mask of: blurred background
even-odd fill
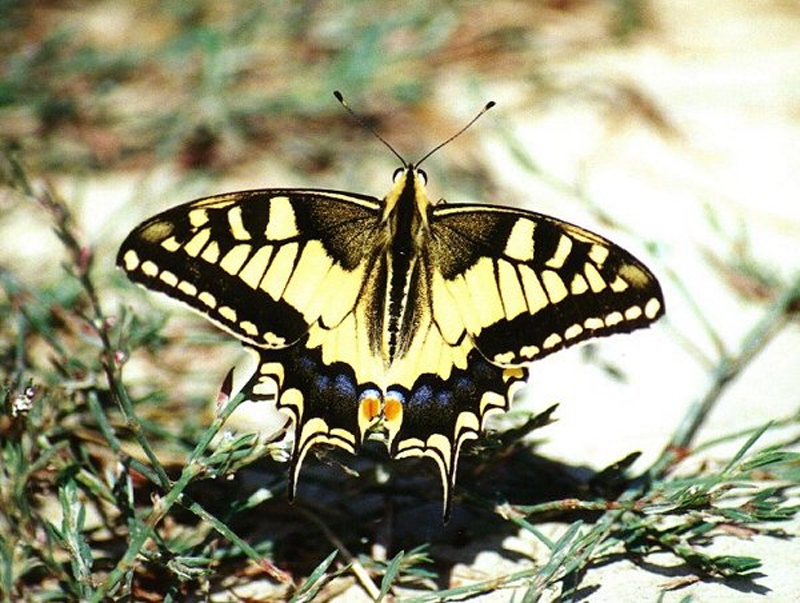
[[[535,432],[535,453],[583,472],[598,471],[639,450],[633,473],[642,472],[660,456],[696,402],[715,396],[692,445],[775,421],[780,425],[769,442],[797,442],[800,401],[800,333],[793,304],[776,305],[798,284],[800,260],[800,4],[787,0],[579,0],[403,2],[367,1],[24,2],[0,0],[0,142],[4,150],[0,204],[0,253],[3,366],[6,396],[29,385],[67,392],[65,406],[44,418],[41,429],[70,429],[69,442],[87,442],[68,418],[83,409],[85,388],[106,388],[96,339],[79,323],[86,311],[80,261],[65,251],[65,234],[53,225],[69,211],[68,226],[86,257],[101,308],[128,330],[123,377],[165,460],[180,466],[190,445],[213,416],[212,402],[229,367],[244,362],[240,346],[176,304],[133,287],[113,268],[117,248],[127,232],[149,215],[197,197],[240,189],[296,186],[344,190],[383,197],[398,160],[340,107],[331,91],[340,90],[356,113],[412,162],[458,130],[490,99],[498,104],[467,132],[426,161],[430,195],[452,202],[497,203],[550,214],[599,232],[634,252],[657,273],[665,289],[668,317],[650,330],[559,353],[532,366],[530,386],[498,429],[559,402],[555,423]],[[417,586],[445,588],[503,576],[542,559],[532,536],[471,530],[469,514],[443,537],[437,532],[435,510],[424,533],[390,537],[376,528],[348,545],[376,563],[384,550],[429,542],[439,577],[419,574]],[[585,583],[604,584],[591,600],[656,599],[668,578],[624,561],[590,570]],[[319,547],[285,534],[270,540],[269,556],[299,582],[332,550],[325,532],[310,530],[301,540],[320,539]],[[800,595],[790,576],[800,557],[764,538],[760,586],[788,601]],[[758,588],[739,592],[702,580],[689,582],[674,595],[747,600]],[[743,443],[734,439],[692,461],[696,467],[725,462]],[[344,580],[344,587],[316,593],[321,598],[365,597],[363,586]],[[42,190],[55,190],[64,207],[31,202]],[[57,498],[54,476],[41,479],[43,498]],[[0,437],[11,438],[16,429],[10,418],[0,425]],[[163,596],[152,575],[138,586]],[[95,450],[100,466],[117,457]],[[553,523],[547,534],[562,534],[564,524]],[[508,591],[482,595],[507,601]],[[41,571],[20,575],[36,584]],[[36,556],[27,548],[15,564]]]

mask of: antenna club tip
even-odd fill
[[[490,101],[485,105],[485,109],[483,110],[488,110],[496,106],[496,102],[494,101]]]
[[[343,103],[344,99],[342,93],[338,90],[334,90],[333,93],[334,97],[341,103]]]

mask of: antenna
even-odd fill
[[[493,101],[490,101],[463,127],[457,132],[444,141],[438,144],[415,163],[414,168],[418,168],[423,162],[440,149],[457,138],[469,128],[484,114],[497,104]]]
[[[362,119],[359,115],[354,112],[345,100],[341,92],[337,90],[333,92],[335,97],[343,107],[353,118],[358,124],[370,132],[380,141],[401,161],[402,165],[406,166],[407,162],[374,128]]]
[[[402,156],[370,125],[354,112],[345,100],[341,92],[337,90],[332,93],[338,101],[357,123],[370,132],[390,150],[401,162],[405,166],[410,166]],[[496,105],[495,101],[490,101],[462,128],[444,141],[435,146],[413,165],[414,169],[418,168],[423,162],[440,149],[460,136],[468,129],[485,113]]]

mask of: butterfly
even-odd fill
[[[292,419],[294,438],[289,477],[289,499],[295,496],[300,470],[309,451],[324,444],[356,453],[367,437],[378,434],[394,458],[428,457],[437,464],[441,478],[444,515],[449,516],[459,454],[465,442],[478,438],[490,413],[506,411],[515,391],[525,383],[530,363],[584,340],[647,327],[665,313],[660,283],[642,262],[604,237],[567,222],[542,214],[499,206],[433,202],[426,192],[426,174],[419,166],[433,151],[415,163],[402,162],[384,199],[346,191],[307,189],[262,189],[221,194],[182,204],[148,219],[130,233],[119,250],[117,263],[133,281],[183,302],[257,352],[260,364],[245,390],[253,400],[272,400]]]

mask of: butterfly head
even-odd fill
[[[427,227],[428,217],[428,211],[432,204],[426,193],[427,175],[420,167],[426,160],[442,148],[457,138],[471,126],[487,111],[495,105],[493,101],[488,103],[463,127],[457,132],[431,149],[414,163],[409,163],[384,139],[376,132],[370,128],[377,138],[387,146],[395,156],[403,162],[404,167],[397,169],[394,174],[394,187],[386,197],[387,209],[384,213],[384,217],[393,212],[395,206],[415,208],[423,224]],[[336,93],[337,98],[341,100],[340,95]]]
[[[429,209],[433,205],[426,192],[427,174],[415,164],[406,163],[405,167],[397,169],[393,176],[393,186],[385,198],[383,217],[384,221],[390,221],[400,228],[406,225],[411,228],[422,225],[427,226]]]

